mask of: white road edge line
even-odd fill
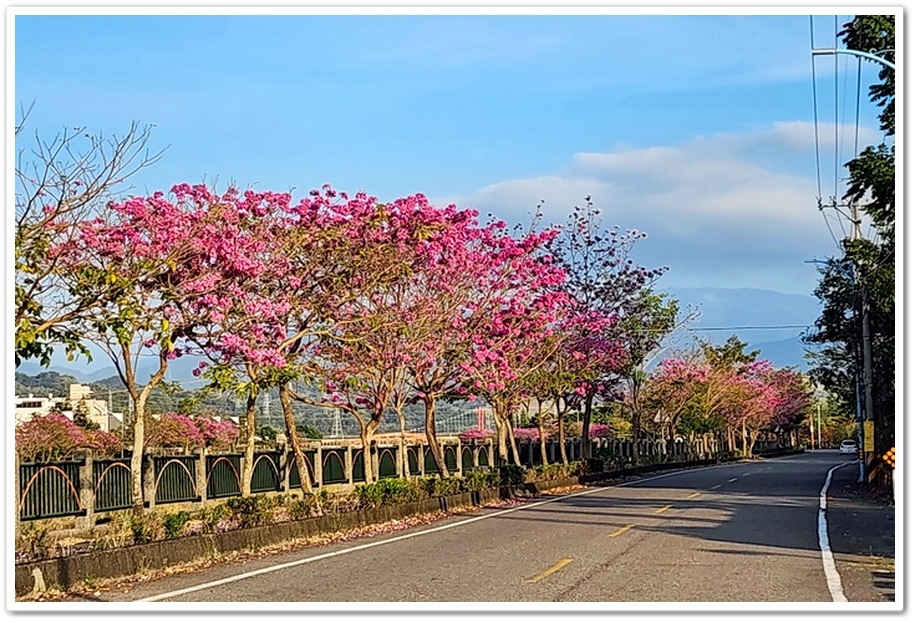
[[[265,568],[198,585],[135,600],[135,602],[155,602],[246,579],[267,573],[297,566],[358,551],[463,525],[506,514],[584,495],[596,493],[615,487],[629,486],[672,476],[686,472],[695,472],[727,466],[728,465],[714,465],[705,467],[659,475],[619,484],[596,488],[519,506],[456,522],[375,542],[369,543]]]
[[[566,495],[559,497],[523,505],[456,522],[386,539],[314,556],[237,575],[194,586],[144,598],[134,601],[141,602],[147,602],[158,601],[246,579],[267,573],[297,566],[362,550],[440,531],[514,512],[583,495],[595,493],[612,488],[608,486]]]
[[[821,552],[821,557],[828,588],[834,602],[848,602],[843,590],[841,579],[837,571],[829,542],[826,513],[827,507],[827,493],[831,480],[833,472],[839,468],[851,464],[844,463],[835,466],[828,471],[824,484],[820,492],[818,519],[818,535]]]

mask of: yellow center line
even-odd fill
[[[572,562],[573,558],[564,558],[549,568],[535,576],[525,581],[528,583],[535,583],[540,581],[561,569]]]
[[[701,494],[701,492],[694,492],[696,493],[692,493],[688,498],[695,498],[700,496]]]
[[[660,514],[663,513],[669,509],[674,505],[669,504],[655,511],[656,514]]]
[[[633,528],[635,524],[630,524],[620,528],[614,532],[609,535],[611,537],[616,537]]]

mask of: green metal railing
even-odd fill
[[[22,521],[56,517],[85,515],[87,511],[106,512],[130,508],[132,504],[130,458],[92,459],[87,473],[85,459],[47,463],[23,463],[19,465],[18,513]],[[156,505],[202,500],[202,485],[209,500],[241,495],[242,453],[206,455],[147,456],[144,460],[144,482],[151,486]],[[314,480],[317,449],[303,451],[313,484],[320,486],[366,481],[363,449],[330,446],[322,448],[321,483]],[[252,493],[276,492],[300,487],[299,472],[292,454],[271,451],[256,453],[251,478]],[[469,470],[475,467],[490,467],[492,463],[491,446],[474,443],[458,446],[444,442],[442,449],[449,471]],[[637,444],[641,456],[656,456],[664,462],[681,460],[700,454],[699,445],[684,442],[669,446],[641,439]],[[420,460],[427,476],[439,472],[429,445],[418,444],[406,447],[409,473],[414,477],[420,474]],[[593,440],[593,451],[605,457],[632,458],[637,450],[632,441],[618,440]],[[398,447],[376,446],[379,477],[396,477],[400,469]],[[518,444],[521,462],[528,467],[542,463],[540,443],[524,441]],[[578,439],[566,441],[567,458],[572,461],[579,460],[581,453]],[[556,439],[547,443],[547,457],[553,464],[560,461],[560,448]],[[715,440],[706,450],[706,454],[723,452],[726,446],[722,440]],[[764,451],[778,442],[759,441],[754,451]],[[352,474],[347,473],[347,452],[351,452]],[[91,498],[83,504],[84,488],[91,491]],[[204,480],[198,484],[199,469],[205,469]],[[81,482],[82,477],[91,478],[91,482]],[[288,485],[283,483],[288,469]]]
[[[33,463],[19,464],[20,491],[18,508],[20,519],[26,520],[86,514],[80,503],[80,469],[85,463],[84,459],[79,461],[65,461],[45,464]]]

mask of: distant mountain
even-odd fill
[[[800,342],[800,338],[806,331],[806,327],[813,326],[821,311],[820,301],[812,296],[781,293],[777,291],[745,288],[735,289],[713,288],[661,288],[680,301],[682,310],[692,307],[700,310],[700,316],[691,326],[691,332],[698,337],[718,344],[723,342],[733,333],[743,341],[763,351],[762,355],[781,366],[796,365],[803,371],[808,367],[804,359],[805,346]]]
[[[75,378],[80,383],[94,383],[113,379],[119,383],[116,368],[112,365],[99,366],[101,362],[111,361],[107,359],[95,358],[91,363],[80,360],[74,363],[85,363],[84,367],[80,368],[73,366],[63,366],[52,361],[51,367],[45,368],[33,360],[26,360],[15,370],[17,374],[23,374],[34,376],[50,371]],[[170,362],[167,379],[173,381],[189,381],[195,378],[192,374],[192,370],[197,367],[200,359],[192,357],[182,357]],[[139,379],[146,379],[155,372],[157,364],[153,359],[139,363],[137,374]]]
[[[797,338],[790,338],[783,340],[757,343],[749,345],[748,350],[761,350],[760,358],[768,360],[776,367],[794,367],[802,372],[807,372],[810,366],[809,362],[805,358],[805,353],[816,349],[811,345],[806,345]]]

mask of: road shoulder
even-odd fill
[[[854,462],[835,471],[828,493],[827,508],[828,531],[831,548],[847,600],[851,602],[895,602],[895,509],[888,499],[869,487],[857,483],[858,470]]]

